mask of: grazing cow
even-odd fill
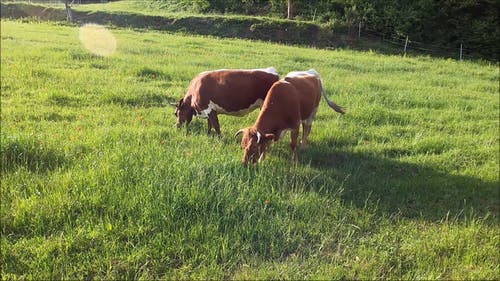
[[[221,133],[217,114],[225,114],[229,115],[242,116],[261,106],[269,89],[279,78],[276,68],[270,67],[265,69],[239,70],[219,70],[202,72],[192,80],[185,96],[179,100],[176,106],[177,127],[181,127],[186,122],[186,126],[191,122],[193,115],[197,115],[201,117],[208,118],[208,134],[214,128],[219,137]]]
[[[312,123],[315,117],[322,94],[330,107],[341,114],[345,113],[344,109],[328,99],[323,87],[319,73],[312,69],[307,71],[293,72],[288,73],[285,78],[274,83],[269,91],[256,121],[252,127],[242,129],[235,134],[243,133],[241,145],[244,150],[243,162],[246,166],[247,162],[255,163],[264,159],[266,151],[272,140],[277,141],[282,137],[287,130],[291,130],[291,148],[293,156],[293,161],[297,162],[297,154],[296,149],[300,123],[302,123],[303,130],[301,147],[304,148],[307,144],[307,138],[311,130]]]

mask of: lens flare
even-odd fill
[[[79,38],[84,47],[90,52],[99,56],[109,56],[113,54],[116,50],[117,44],[116,40],[114,36],[109,30],[104,27],[100,25],[94,24],[87,24],[80,27],[79,32]]]

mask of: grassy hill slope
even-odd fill
[[[86,51],[78,39],[78,27],[47,23],[1,20],[1,250],[2,278],[64,279],[121,278],[175,278],[372,279],[495,279],[500,275],[498,221],[499,189],[499,95],[497,66],[423,57],[407,58],[349,51],[317,50],[241,40],[178,35],[116,28],[111,30],[117,38],[117,52],[109,57],[99,57]],[[314,68],[322,74],[328,95],[349,111],[341,117],[322,102],[311,135],[311,146],[299,154],[299,166],[291,166],[288,137],[273,145],[267,160],[257,167],[243,167],[240,163],[242,152],[233,134],[240,128],[251,125],[259,112],[241,118],[221,117],[222,139],[206,135],[206,120],[195,120],[190,133],[176,129],[173,111],[167,104],[182,97],[190,79],[203,70],[224,68],[257,68],[273,66],[281,72]]]
[[[111,2],[107,4],[94,4],[73,6],[73,15],[74,21],[80,24],[93,23],[112,25],[127,28],[141,28],[183,33],[215,36],[220,37],[239,38],[322,47],[332,47],[342,44],[340,37],[333,32],[334,28],[330,25],[321,25],[310,22],[285,20],[262,17],[216,15],[212,14],[208,15],[163,12],[150,8],[141,2]],[[23,18],[35,18],[43,20],[60,21],[66,21],[66,13],[63,5],[48,6],[34,5],[23,3],[1,3],[1,17],[14,19]]]

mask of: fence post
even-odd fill
[[[461,42],[460,49],[460,62],[462,60],[463,50],[463,45]]]
[[[406,36],[406,39],[404,49],[404,53],[406,54],[407,47],[408,43],[408,36]]]
[[[358,38],[360,38],[361,30],[361,22],[360,20],[358,27]]]

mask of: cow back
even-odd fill
[[[307,119],[311,114],[318,106],[321,99],[322,87],[321,80],[314,76],[303,76],[301,77],[285,77],[284,80],[292,84],[296,90],[297,98],[298,102],[300,106],[300,119],[303,120]]]
[[[279,79],[278,75],[268,72],[260,70],[217,70],[219,71],[204,72],[194,79],[190,86],[190,91],[193,98],[191,104],[198,112],[207,109],[210,102],[216,105],[226,112],[235,112],[245,110],[259,100],[263,101],[265,98],[269,89],[275,81]]]
[[[285,129],[295,128],[301,121],[309,119],[318,106],[321,96],[321,82],[316,76],[302,76],[300,77],[287,77],[274,83],[267,95],[259,115],[253,127],[262,132],[270,132],[275,133]]]

